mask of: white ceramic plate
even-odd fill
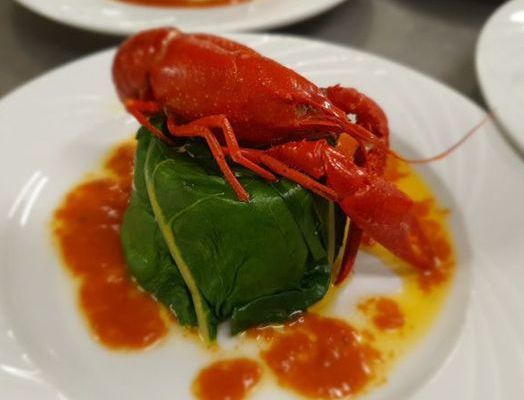
[[[477,67],[478,75],[484,96],[490,108],[505,130],[510,136],[515,144],[524,152],[524,125],[523,121],[524,113],[524,0],[512,0],[501,6],[489,20],[484,27],[477,46]]]
[[[95,168],[112,144],[131,135],[137,124],[124,113],[115,96],[110,78],[111,50],[65,66],[21,88],[0,102],[0,183],[0,210],[4,216],[0,224],[0,399],[189,399],[189,385],[199,368],[209,360],[209,353],[174,332],[164,344],[144,352],[121,354],[105,350],[92,339],[76,307],[73,286],[61,267],[49,235],[50,216],[65,192],[87,172]],[[453,210],[450,219],[458,251],[458,273],[446,305],[430,333],[391,373],[387,384],[371,392],[370,399],[474,400],[518,399],[524,391],[524,316],[522,312],[524,272],[524,213],[524,167],[491,124],[487,124],[452,156],[419,169],[444,205]],[[382,104],[390,118],[396,150],[408,157],[431,155],[449,146],[483,118],[485,112],[459,94],[415,72],[363,52],[302,39],[263,35],[236,35],[232,37],[288,65],[323,86],[337,82],[362,89]],[[355,276],[338,299],[341,317],[358,295],[395,290],[396,280],[377,273],[377,260],[361,256]],[[252,399],[284,399],[290,396],[265,381]]]
[[[296,22],[326,11],[345,0],[252,0],[248,2],[234,5],[202,8],[181,8],[149,7],[133,5],[112,0],[16,0],[21,4],[34,11],[44,16],[62,23],[90,30],[114,34],[130,34],[143,30],[161,26],[175,26],[186,31],[227,32],[268,29]]]

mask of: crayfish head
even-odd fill
[[[114,59],[112,70],[113,79],[118,95],[122,101],[131,99],[146,101],[153,100],[152,90],[149,78],[151,68],[158,62],[159,58],[163,56],[164,50],[171,40],[181,35],[181,32],[174,28],[169,28],[159,28],[145,31],[131,37],[121,45]]]
[[[348,122],[347,116],[330,103],[319,88],[308,82],[301,84],[300,90],[291,91],[291,96],[288,92],[281,96],[271,109],[271,115],[273,115],[273,120],[272,124],[275,129],[281,132],[287,132],[290,137],[285,140],[316,139],[332,136],[336,137],[344,131],[344,127]],[[268,106],[265,107],[267,112]]]
[[[295,118],[294,125],[296,130],[312,132],[306,138],[316,138],[332,136],[338,138],[340,134],[345,133],[357,140],[384,148],[387,152],[386,146],[380,137],[376,137],[372,132],[354,122],[346,112],[333,104],[327,96],[316,95],[316,96],[300,100],[295,107]]]

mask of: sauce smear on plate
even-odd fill
[[[261,368],[256,362],[246,358],[240,358],[215,362],[201,371],[194,382],[194,391],[197,397],[202,400],[242,400],[260,380],[261,374]]]
[[[67,268],[79,281],[79,304],[94,334],[104,345],[117,349],[137,349],[149,346],[167,334],[167,325],[162,317],[160,306],[147,294],[141,291],[128,274],[120,242],[120,225],[130,197],[135,146],[127,143],[116,148],[104,165],[103,174],[98,178],[85,181],[72,189],[54,215],[53,227],[56,239]]]
[[[311,313],[303,316],[293,323],[286,326],[281,333],[274,336],[268,350],[264,352],[262,356],[282,386],[287,387],[305,396],[313,398],[331,399],[342,398],[362,392],[365,388],[374,378],[374,371],[376,364],[382,360],[378,351],[364,342],[361,334],[344,321],[336,319],[323,317]]]

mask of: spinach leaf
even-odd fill
[[[138,145],[135,162],[134,187],[129,207],[125,215],[121,231],[121,239],[127,264],[131,273],[141,287],[153,295],[173,312],[181,324],[187,326],[195,326],[197,322],[190,294],[184,281],[170,254],[157,224],[150,205],[143,174],[145,161],[146,150],[149,145],[151,136],[149,132],[143,129],[138,132]]]
[[[131,271],[139,283],[171,308],[178,316],[183,315],[188,325],[197,321],[201,335],[206,340],[214,340],[218,323],[230,320],[233,335],[255,325],[285,322],[297,313],[305,310],[324,296],[330,285],[332,253],[329,260],[327,248],[332,248],[331,253],[341,246],[333,240],[341,234],[326,235],[329,204],[298,185],[283,179],[271,185],[238,166],[233,168],[241,183],[251,195],[250,203],[237,202],[235,194],[224,180],[206,146],[197,141],[188,141],[179,147],[171,147],[148,135],[143,129],[139,135],[135,171],[135,189],[122,231],[122,239]]]

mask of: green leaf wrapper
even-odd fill
[[[331,271],[328,249],[330,259],[340,247],[340,229],[335,230],[334,213],[328,214],[329,204],[296,184],[283,179],[276,183],[269,183],[234,165],[234,171],[252,199],[249,203],[238,202],[234,193],[225,181],[204,144],[190,141],[186,142],[183,147],[169,147],[150,135],[146,129],[140,129],[138,136],[133,195],[122,228],[122,241],[125,255],[131,272],[141,286],[173,311],[182,325],[197,325],[204,340],[213,340],[216,336],[217,324],[228,319],[231,324],[231,333],[236,334],[254,326],[284,322],[319,301],[330,287]]]

